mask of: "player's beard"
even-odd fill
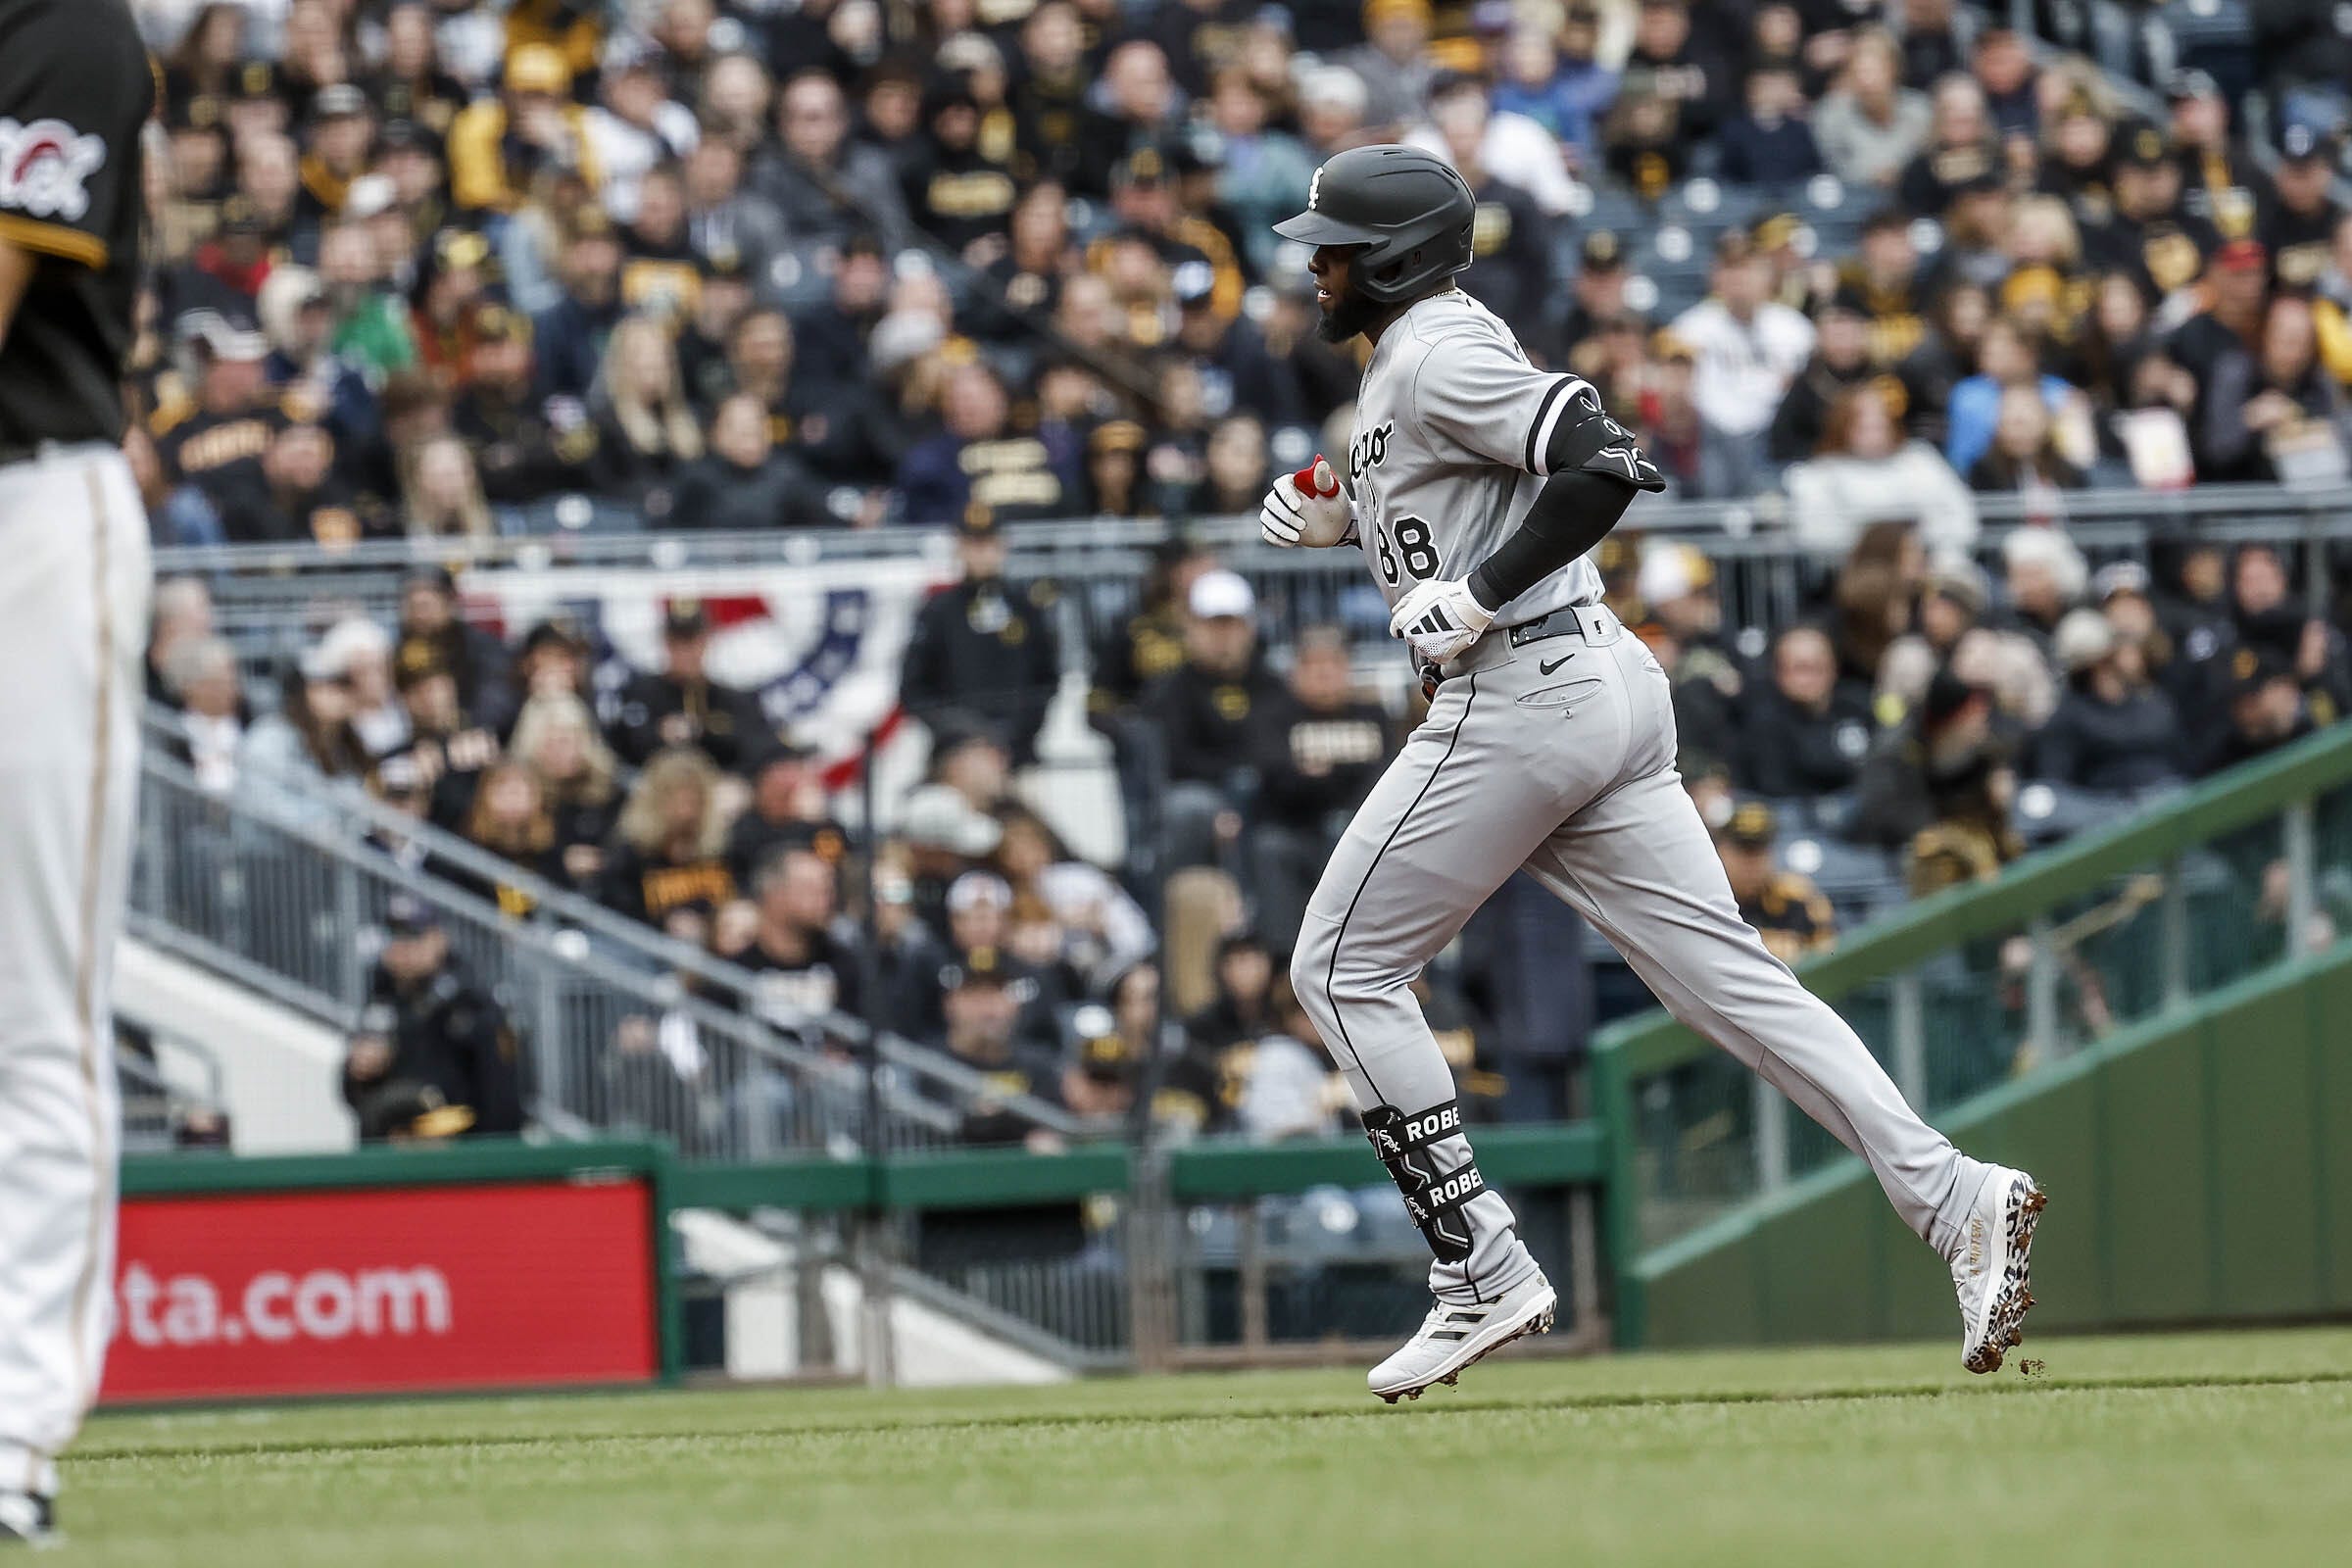
[[[1382,307],[1350,287],[1342,292],[1329,309],[1321,313],[1315,326],[1316,335],[1327,343],[1342,344],[1365,331],[1376,319]]]

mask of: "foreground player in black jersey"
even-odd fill
[[[152,69],[124,0],[0,0],[0,1544],[52,1540],[56,1454],[71,1441],[99,1384],[110,1317],[119,1130],[109,1004],[112,950],[121,919],[132,817],[142,654],[151,593],[146,517],[119,445],[125,419],[121,384],[141,258],[140,132],[155,100]]]

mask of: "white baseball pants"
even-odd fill
[[[1576,607],[1579,631],[1512,648],[1494,633],[1466,654],[1350,824],[1313,896],[1292,963],[1293,986],[1365,1111],[1391,1105],[1410,1119],[1454,1098],[1452,1077],[1408,986],[1509,874],[1523,866],[1607,937],[1671,1012],[1765,1078],[1868,1163],[1904,1222],[1947,1256],[1984,1169],[1919,1117],[1848,1024],[1801,986],[1740,916],[1712,840],[1680,783],[1669,681],[1645,648],[1603,608]],[[1433,1264],[1431,1287],[1441,1299],[1461,1304],[1496,1299],[1535,1271],[1504,1198],[1484,1187],[1457,1210],[1467,1225],[1467,1255]],[[1471,1140],[1458,1133],[1428,1143],[1424,1168],[1439,1177],[1472,1163]]]
[[[125,463],[113,447],[82,444],[0,468],[0,1489],[55,1492],[55,1456],[71,1442],[99,1386],[112,1313],[119,1112],[109,1004],[113,949],[121,924],[131,840],[151,578],[146,516]]]

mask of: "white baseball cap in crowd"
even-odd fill
[[[953,785],[937,784],[921,786],[908,794],[901,810],[900,831],[915,847],[941,850],[968,858],[986,856],[995,850],[1003,832],[995,819],[978,810]]]
[[[2058,623],[2053,638],[2055,660],[2067,675],[2076,674],[2105,659],[2116,647],[2118,636],[2102,612],[2089,609],[2078,609],[2067,613]]]
[[[947,908],[952,913],[962,913],[978,907],[1008,909],[1012,902],[1012,893],[1008,883],[1002,877],[990,872],[972,871],[959,876],[951,886],[947,898]]]
[[[1664,542],[1645,547],[1637,579],[1637,593],[1643,604],[1652,607],[1672,603],[1713,583],[1713,566],[1701,553],[1686,543]]]
[[[1245,579],[1231,569],[1215,568],[1202,573],[1191,587],[1188,604],[1191,614],[1199,618],[1249,617],[1254,614],[1255,595]]]

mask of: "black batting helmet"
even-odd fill
[[[1354,287],[1368,298],[1387,305],[1412,299],[1471,265],[1475,199],[1463,178],[1442,159],[1411,147],[1386,143],[1342,151],[1323,164],[1313,175],[1306,211],[1273,226],[1278,234],[1310,246],[1363,246],[1349,273]]]

